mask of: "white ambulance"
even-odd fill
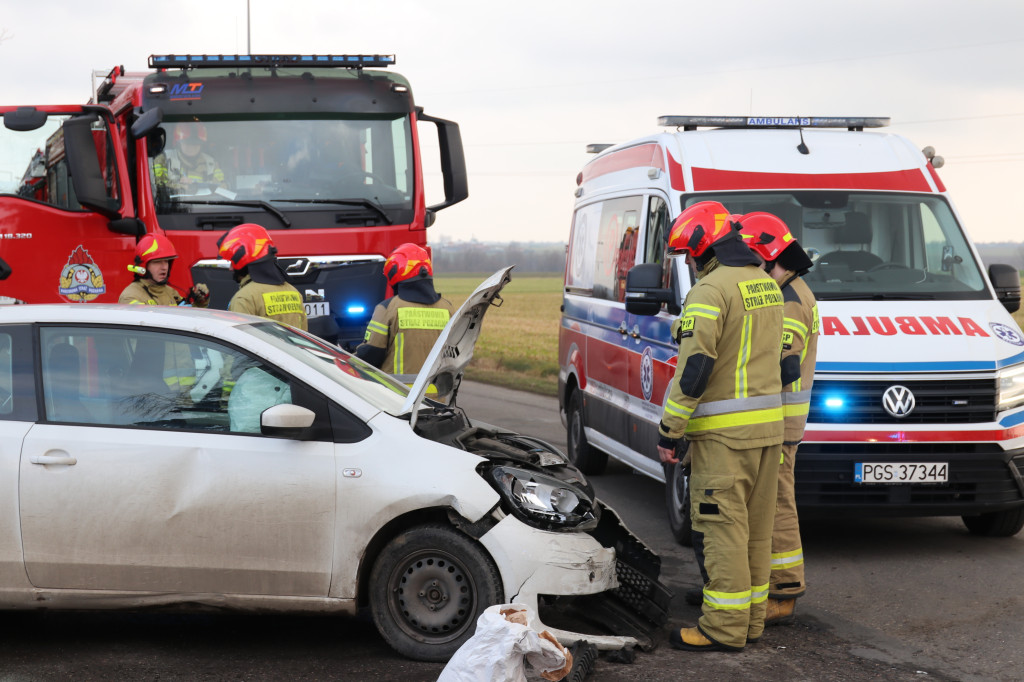
[[[796,461],[796,496],[801,513],[880,515],[960,516],[972,534],[1009,537],[1024,527],[1024,336],[1010,314],[1021,304],[1019,272],[1007,265],[991,265],[986,272],[935,169],[942,164],[931,149],[920,150],[899,135],[864,130],[888,125],[888,118],[777,118],[664,116],[658,123],[670,130],[599,150],[579,175],[567,261],[559,349],[559,397],[570,457],[585,473],[600,474],[610,456],[667,485],[666,496],[673,530],[683,543],[689,538],[685,478],[676,466],[664,471],[656,453],[658,425],[675,367],[677,348],[670,338],[669,327],[693,281],[683,259],[665,256],[666,236],[674,218],[683,208],[702,200],[720,201],[734,215],[767,210],[783,219],[816,264],[805,278],[818,300],[820,323],[819,349],[808,424]],[[630,281],[630,310],[626,307],[627,272],[641,264]]]

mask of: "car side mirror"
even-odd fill
[[[989,268],[989,277],[996,294],[997,298],[1007,311],[1011,313],[1015,312],[1020,308],[1021,300],[1021,284],[1020,273],[1015,267],[1004,264],[992,264]]]
[[[316,416],[314,412],[304,407],[291,404],[277,404],[263,411],[261,415],[261,434],[269,436],[275,436],[301,440],[313,424]]]
[[[659,313],[663,304],[667,304],[670,314],[678,314],[680,310],[677,301],[677,297],[673,289],[662,288],[663,274],[662,265],[655,263],[646,263],[632,267],[627,274],[625,302],[627,312],[639,315],[651,316]]]

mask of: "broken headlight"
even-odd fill
[[[528,470],[507,466],[496,466],[489,470],[488,474],[493,484],[503,499],[511,508],[513,515],[535,526],[550,530],[567,529],[576,529],[589,523],[596,523],[593,499],[583,490],[556,478]]]

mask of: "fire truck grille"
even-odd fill
[[[814,381],[809,416],[809,423],[880,424],[912,424],[929,423],[940,424],[992,422],[996,418],[996,379],[967,379],[946,381],[878,381],[874,380],[854,381]],[[913,394],[914,407],[905,417],[895,417],[884,408],[883,395],[891,386],[903,386]]]

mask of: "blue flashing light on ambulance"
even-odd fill
[[[361,340],[375,304],[387,297],[387,283],[381,271],[386,256],[403,242],[427,246],[426,232],[439,211],[469,197],[459,125],[427,115],[414,101],[409,80],[394,71],[395,55],[176,55],[150,55],[148,72],[128,73],[121,66],[109,71],[87,105],[0,106],[0,255],[14,270],[0,291],[5,303],[114,302],[133,276],[127,271],[137,240],[147,233],[169,236],[179,255],[169,282],[183,292],[199,281],[210,285],[212,307],[224,308],[237,288],[227,263],[217,258],[217,238],[240,223],[258,223],[270,231],[288,280],[302,293],[312,333],[351,349]],[[191,180],[185,188],[162,180],[174,166],[177,142],[202,141],[200,168],[219,168],[213,179]],[[424,180],[421,122],[435,128],[445,199],[428,206]]]
[[[567,260],[559,348],[559,397],[571,460],[587,473],[600,474],[610,456],[659,481],[666,481],[666,500],[672,532],[684,543],[689,540],[686,477],[679,467],[663,468],[656,455],[657,428],[677,358],[669,329],[693,280],[684,260],[665,254],[666,237],[674,216],[696,201],[718,200],[736,215],[765,210],[782,218],[816,263],[805,278],[818,300],[820,319],[818,358],[806,432],[796,460],[796,498],[801,514],[960,516],[971,533],[989,536],[1012,536],[1024,528],[1024,336],[1010,314],[1020,306],[1020,275],[1011,265],[991,264],[986,272],[935,169],[943,164],[930,147],[920,150],[902,136],[875,130],[890,124],[884,117],[768,117],[666,116],[658,120],[667,130],[618,145],[593,145],[596,155],[579,173]]]

